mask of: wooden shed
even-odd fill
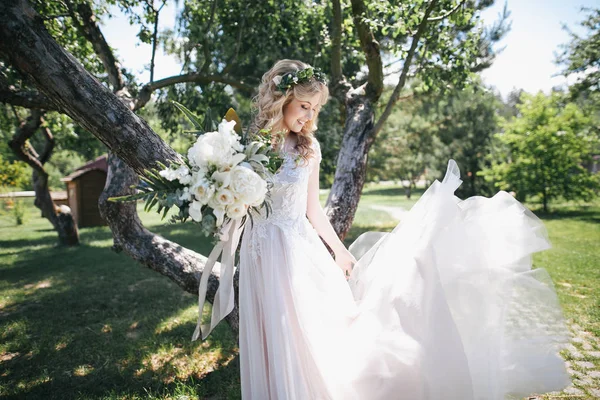
[[[107,160],[107,155],[103,155],[90,162],[82,166],[67,176],[60,180],[65,182],[67,187],[68,205],[71,209],[72,214],[78,226],[83,227],[106,225],[105,221],[101,218],[98,206],[99,197],[103,190],[106,180],[108,167]]]

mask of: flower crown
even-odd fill
[[[283,92],[292,87],[293,85],[308,81],[313,77],[317,80],[325,84],[326,84],[325,76],[320,69],[311,67],[307,67],[307,68],[294,72],[287,73],[282,76],[278,75],[273,78],[273,82],[277,85],[277,89]]]

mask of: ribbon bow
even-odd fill
[[[221,230],[220,240],[211,251],[207,262],[200,279],[198,294],[199,315],[196,327],[192,337],[192,341],[196,340],[201,336],[203,341],[207,337],[218,323],[234,309],[234,300],[233,279],[236,268],[234,265],[235,259],[235,254],[243,228],[240,219],[233,219],[228,221]],[[214,298],[210,324],[202,325],[201,321],[209,277],[219,255],[221,255],[219,285]]]

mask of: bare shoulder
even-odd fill
[[[317,138],[313,136],[312,139],[312,146],[314,153],[314,157],[318,160],[320,161],[321,159],[321,149],[320,144],[317,139]]]

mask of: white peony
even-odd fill
[[[230,162],[232,154],[232,150],[229,144],[229,140],[218,132],[207,132],[199,137],[193,146],[188,151],[188,158],[192,164],[202,168],[206,168],[210,165],[215,165],[220,166]]]
[[[228,217],[233,219],[237,219],[241,218],[247,214],[248,205],[240,201],[238,201],[228,206],[227,207],[227,215]]]
[[[229,121],[223,120],[219,125],[219,130],[214,132],[208,132],[198,137],[197,141],[188,151],[188,158],[192,164],[205,169],[209,165],[214,165],[220,168],[224,167],[231,166],[234,154],[241,152],[245,149],[239,142],[240,138],[233,129],[236,121]]]
[[[190,216],[194,221],[199,222],[202,220],[202,214],[201,209],[203,205],[201,202],[197,201],[192,201],[189,207],[188,212]]]
[[[263,179],[251,169],[241,166],[236,166],[231,173],[230,189],[234,192],[236,198],[242,202],[253,206],[257,206],[263,203],[267,192],[267,182]]]

